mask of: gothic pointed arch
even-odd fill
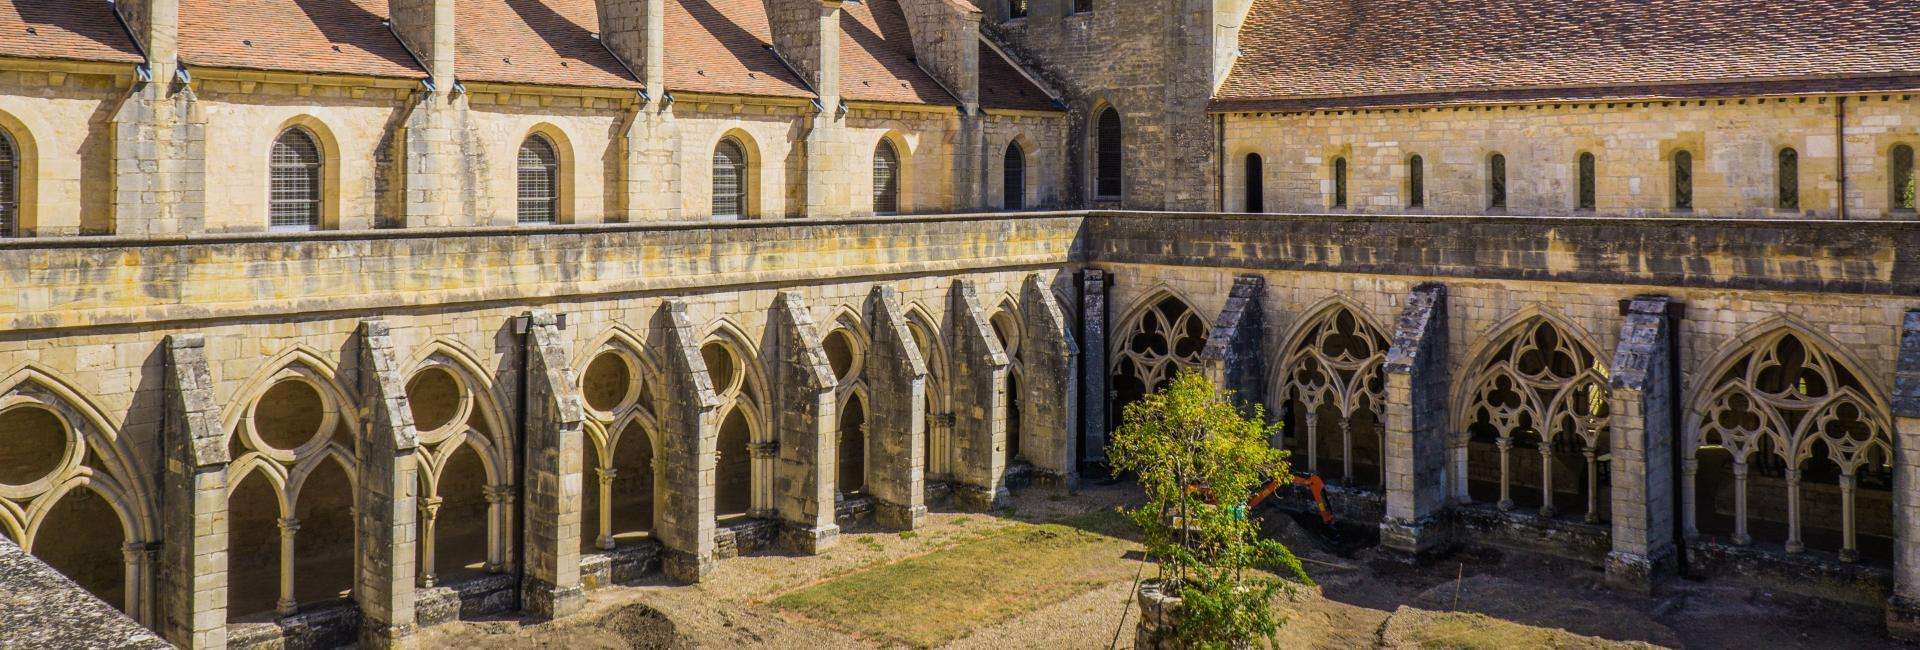
[[[1709,534],[1743,546],[1757,541],[1781,545],[1789,554],[1813,550],[1838,554],[1842,560],[1890,561],[1893,531],[1889,522],[1895,442],[1887,394],[1839,344],[1795,319],[1782,316],[1752,327],[1732,339],[1697,378],[1682,435],[1682,526],[1690,538]]]
[[[1495,502],[1502,511],[1523,503],[1537,508],[1543,518],[1578,510],[1590,524],[1607,519],[1609,481],[1598,464],[1609,447],[1609,371],[1597,347],[1576,324],[1553,312],[1532,305],[1508,318],[1477,344],[1457,384],[1456,446],[1466,447],[1459,469],[1461,496]]]
[[[136,458],[120,438],[120,425],[85,392],[50,368],[31,363],[19,366],[0,381],[0,509],[0,532],[98,596],[146,622],[156,576],[144,553],[128,553],[128,549],[145,548],[159,539],[156,494],[148,475],[135,469]],[[117,537],[104,533],[110,530],[122,531]]]
[[[354,395],[340,380],[336,365],[312,348],[297,344],[274,355],[234,391],[221,417],[236,470],[227,496],[229,529],[235,531],[229,556],[229,617],[243,617],[253,613],[246,605],[264,605],[260,598],[278,593],[272,608],[283,615],[296,611],[303,604],[338,598],[338,586],[349,582],[357,560],[352,542],[356,522],[354,481],[360,442],[360,418]],[[268,477],[274,503],[261,503],[261,496],[245,480],[255,472]],[[249,536],[238,531],[277,531],[279,535]]]
[[[700,351],[719,404],[716,412],[719,418],[715,488],[716,501],[715,516],[723,520],[743,517],[762,518],[772,515],[776,447],[773,429],[764,410],[770,397],[766,376],[758,349],[740,327],[729,320],[721,319],[707,328]]]
[[[1346,483],[1384,486],[1384,428],[1385,358],[1391,343],[1387,331],[1363,307],[1339,297],[1327,298],[1306,309],[1286,337],[1273,365],[1270,393],[1276,401],[1276,412],[1286,423],[1286,447],[1294,452],[1294,462],[1319,475],[1321,458],[1339,462],[1339,478]],[[1365,469],[1365,481],[1358,476]]]
[[[1166,385],[1181,371],[1198,369],[1210,326],[1208,321],[1188,300],[1172,289],[1163,286],[1149,291],[1126,312],[1109,353],[1113,400],[1112,406],[1113,422],[1117,423],[1125,406]]]

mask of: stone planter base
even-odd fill
[[[1170,640],[1161,640],[1177,621],[1178,610],[1182,599],[1164,591],[1164,585],[1157,581],[1142,582],[1137,594],[1137,600],[1140,610],[1140,616],[1136,628],[1136,637],[1134,645],[1135,649],[1172,650],[1178,648],[1178,644]]]

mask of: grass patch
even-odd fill
[[[863,637],[928,648],[956,639],[976,629],[1134,575],[1135,567],[1123,558],[1136,545],[1119,538],[1064,524],[1014,524],[929,554],[843,576],[777,597],[772,605]]]
[[[1396,617],[1415,618],[1399,635],[1390,627],[1388,636],[1404,635],[1403,639],[1415,647],[1443,650],[1502,650],[1510,648],[1576,648],[1583,649],[1652,647],[1641,643],[1620,643],[1574,634],[1563,630],[1531,626],[1476,614],[1454,612],[1409,614],[1404,608]]]

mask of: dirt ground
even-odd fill
[[[1656,598],[1625,595],[1602,587],[1600,571],[1580,564],[1528,554],[1474,549],[1426,567],[1410,567],[1369,548],[1342,557],[1274,512],[1269,529],[1296,551],[1319,586],[1294,590],[1275,603],[1287,617],[1278,648],[1513,648],[1517,647],[1856,648],[1899,647],[1885,639],[1873,612],[1840,611],[1782,595],[1731,584],[1673,581]],[[1053,522],[1120,503],[1135,493],[1128,486],[1088,486],[1071,500],[1029,490],[1006,512],[990,515],[935,512],[924,529],[908,534],[850,529],[835,549],[814,558],[764,553],[720,562],[713,580],[699,586],[669,586],[659,580],[592,591],[585,611],[559,621],[534,624],[512,618],[451,623],[421,632],[421,647],[614,649],[629,648],[865,648],[887,646],[886,639],[865,638],[836,623],[806,620],[769,604],[779,595],[856,572],[966,543],[986,531],[1023,522]],[[984,620],[944,648],[1097,648],[1130,646],[1133,631],[1132,580],[1120,580],[1002,620]],[[1125,559],[1099,558],[1090,561],[1124,561],[1151,575],[1135,553]]]

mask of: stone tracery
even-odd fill
[[[1497,505],[1504,511],[1516,507],[1512,486],[1517,480],[1512,451],[1517,446],[1533,446],[1539,451],[1539,515],[1550,518],[1558,513],[1554,468],[1561,464],[1584,466],[1586,478],[1583,489],[1573,489],[1585,493],[1585,518],[1589,523],[1602,521],[1603,476],[1600,468],[1609,440],[1608,372],[1591,348],[1573,337],[1555,321],[1535,315],[1507,329],[1469,375],[1463,434],[1471,439],[1470,448],[1492,444],[1497,454]],[[1470,463],[1465,476],[1482,475]]]
[[[1736,545],[1753,543],[1750,524],[1756,514],[1750,506],[1754,484],[1767,477],[1785,482],[1785,546],[1790,554],[1806,550],[1809,482],[1837,483],[1839,506],[1839,555],[1849,561],[1859,558],[1860,518],[1856,505],[1868,479],[1887,490],[1894,443],[1888,414],[1856,372],[1811,337],[1785,327],[1753,339],[1707,380],[1700,403],[1690,413],[1683,446],[1682,509],[1687,536],[1699,536],[1702,523],[1700,495],[1702,451],[1724,459],[1731,467],[1731,538]]]
[[[53,377],[29,365],[6,380],[0,395],[0,473],[0,536],[7,537],[145,625],[151,625],[158,533],[148,488],[137,474],[126,473],[126,453],[120,449],[114,426],[92,409],[88,401]]]
[[[579,374],[586,416],[586,475],[592,479],[584,493],[583,528],[595,534],[581,536],[582,545],[610,551],[616,548],[622,538],[651,536],[656,529],[663,489],[659,465],[662,457],[656,441],[658,429],[652,367],[634,338],[621,333],[601,347]]]
[[[422,361],[406,386],[422,452],[417,455],[419,482],[419,583],[431,587],[443,571],[464,569],[475,558],[487,574],[506,570],[511,542],[507,533],[512,472],[505,423],[481,373],[456,350],[442,346]],[[454,527],[443,534],[440,529],[442,520]],[[440,548],[449,548],[450,554],[441,558]]]
[[[1382,332],[1343,303],[1321,311],[1297,332],[1279,368],[1277,395],[1288,414],[1290,438],[1300,441],[1296,453],[1304,452],[1305,466],[1309,472],[1319,473],[1321,424],[1329,421],[1338,427],[1342,479],[1349,483],[1355,482],[1355,433],[1372,435],[1381,454],[1386,453],[1380,437],[1384,418],[1384,381],[1383,366],[1390,343]],[[1383,485],[1385,461],[1382,457],[1375,468]]]
[[[1125,333],[1122,345],[1112,356],[1115,423],[1125,406],[1168,384],[1179,371],[1198,368],[1209,328],[1202,316],[1183,300],[1169,293],[1162,292],[1152,297],[1120,331]]]

